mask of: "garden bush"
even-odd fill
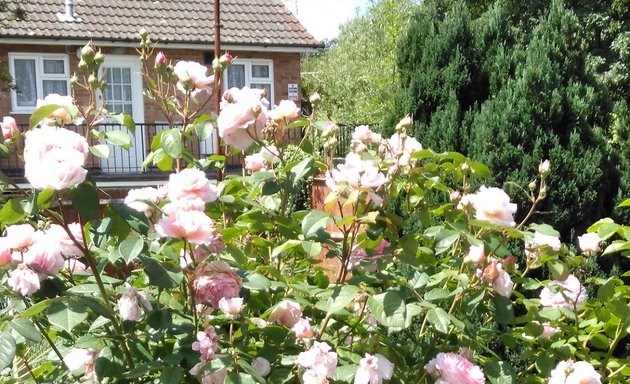
[[[593,223],[580,238],[578,251],[562,243],[554,227],[530,220],[550,192],[548,182],[557,171],[553,162],[539,161],[531,189],[525,185],[529,203],[517,206],[503,189],[482,184],[492,174],[487,167],[456,152],[434,152],[409,135],[413,119],[404,117],[386,138],[361,125],[352,134],[351,152],[333,168],[330,156],[339,128],[318,119],[316,96],[311,116],[303,118],[293,102],[283,101],[272,110],[260,90],[231,89],[223,94],[220,115],[212,116],[198,97],[219,92],[221,71],[232,61],[228,54],[216,59],[210,77],[202,64],[171,61],[160,52],[154,52],[147,34],[143,32],[140,50],[145,69],[147,95],[159,106],[172,126],[154,138],[146,163],[172,173],[164,187],[131,190],[123,203],[109,203],[100,209],[96,186],[83,169],[88,152],[107,158],[108,144],[128,146],[131,140],[122,133],[106,134],[89,128],[85,138],[63,127],[80,117],[92,129],[105,117],[112,117],[134,129],[129,117],[110,115],[105,106],[79,105],[72,98],[48,97],[32,115],[29,131],[19,132],[10,118],[3,121],[4,145],[22,154],[31,190],[15,190],[0,210],[4,234],[0,241],[0,292],[7,304],[0,312],[0,369],[6,382],[290,383],[551,383],[626,383],[630,374],[630,361],[622,345],[630,329],[630,289],[623,276],[604,279],[590,276],[592,261],[613,254],[630,255],[630,228],[606,218]],[[244,173],[213,182],[206,175],[221,158],[196,159],[185,143],[206,139],[214,126],[225,143],[247,151]],[[314,174],[324,178],[330,191],[320,209],[295,210],[294,199],[304,181]],[[88,43],[81,51],[86,73],[77,74],[72,83],[93,93],[105,86],[98,70],[103,58],[99,50]],[[414,233],[404,233],[404,218],[383,208],[398,198],[419,222]],[[287,149],[286,129],[304,129],[297,149]],[[524,258],[515,258],[508,245],[522,247]],[[544,267],[552,273],[547,279],[531,273]],[[326,267],[325,259],[335,260],[339,268]],[[72,220],[66,202],[79,214]]]

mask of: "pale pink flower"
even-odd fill
[[[422,146],[415,138],[399,134],[398,132],[393,134],[390,138],[382,142],[380,151],[383,153],[385,158],[391,161],[394,161],[396,165],[402,167],[413,166],[411,155],[417,151],[422,150]]]
[[[551,375],[548,384],[602,384],[601,376],[590,363],[583,361],[574,362],[573,360],[568,360],[566,361],[562,361],[551,371]]]
[[[206,244],[201,244],[196,246],[193,251],[193,258],[195,262],[199,262],[205,260],[209,255],[221,253],[225,246],[223,238],[216,228],[211,228],[214,234],[214,238],[210,243]]]
[[[311,326],[310,322],[308,318],[301,318],[293,325],[292,330],[295,334],[296,338],[305,339],[309,339],[313,337],[313,330]]]
[[[227,315],[232,316],[237,316],[241,313],[243,306],[243,298],[238,297],[232,298],[228,298],[222,297],[219,301],[219,309]]]
[[[73,348],[63,357],[63,362],[69,371],[76,371],[82,369],[86,369],[83,378],[85,380],[96,380],[96,374],[94,370],[95,362],[100,352],[97,350],[91,348],[87,349],[79,348]]]
[[[56,275],[64,265],[64,261],[59,244],[54,237],[46,235],[44,232],[38,231],[34,234],[35,241],[23,254],[23,262],[38,273],[41,279],[45,279],[48,275]]]
[[[499,270],[499,274],[497,278],[493,282],[493,287],[496,292],[500,295],[508,298],[511,296],[514,285],[511,279],[509,274],[504,270],[501,264],[498,265]]]
[[[244,160],[245,162],[245,169],[252,172],[256,172],[261,170],[264,169],[264,161],[263,157],[261,153],[257,153],[250,155],[246,156]]]
[[[600,251],[600,244],[601,240],[598,234],[594,232],[595,233],[587,233],[583,235],[578,237],[579,248],[586,254],[594,254]]]
[[[0,129],[1,127],[3,137],[7,140],[11,139],[19,130],[16,121],[13,117],[9,116],[5,116],[0,124]]]
[[[213,262],[199,264],[193,274],[193,287],[195,294],[196,303],[210,303],[215,308],[219,308],[219,303],[222,298],[231,299],[239,296],[240,290],[242,286],[242,280],[228,264],[223,261],[211,261]]]
[[[219,347],[217,341],[218,336],[215,330],[212,326],[206,325],[205,324],[203,332],[197,332],[196,338],[198,340],[192,343],[192,350],[197,351],[201,353],[200,359],[202,362],[206,362],[212,360],[215,354]]]
[[[34,240],[35,229],[31,225],[27,224],[18,224],[16,225],[11,225],[6,227],[6,241],[9,248],[16,249],[23,249],[28,247],[32,245]]]
[[[257,357],[252,361],[251,365],[254,370],[263,377],[266,377],[271,372],[271,368],[270,364],[268,360],[262,357]]]
[[[359,365],[355,375],[354,384],[382,384],[383,380],[390,380],[393,374],[394,366],[389,360],[382,355],[378,354],[372,355],[366,353],[364,358],[360,360]]]
[[[319,374],[315,370],[311,369],[306,369],[302,377],[302,383],[305,384],[329,384],[329,380],[326,377]]]
[[[291,327],[295,326],[302,317],[302,312],[300,304],[289,300],[284,300],[278,303],[269,316],[268,321],[276,323],[287,327]]]
[[[555,280],[551,281],[547,287],[543,288],[540,294],[540,304],[545,307],[559,308],[563,307],[572,310],[579,310],[584,304],[587,298],[586,289],[574,275],[570,274],[564,281]],[[560,288],[553,290],[549,287],[555,287]]]
[[[28,296],[40,289],[40,283],[39,276],[29,268],[22,264],[19,264],[17,268],[9,272],[9,277],[7,282],[14,292],[20,293],[23,296]]]
[[[333,376],[338,362],[337,354],[331,351],[332,348],[326,343],[321,343],[317,341],[314,341],[313,346],[308,351],[299,353],[297,362],[304,368],[313,371],[317,377],[324,378]]]
[[[209,244],[213,242],[215,234],[213,221],[202,211],[192,210],[176,209],[165,216],[156,223],[155,228],[157,233],[164,237],[179,238],[184,239],[195,244]]]
[[[485,256],[485,247],[482,245],[479,246],[475,245],[471,245],[468,254],[464,257],[464,262],[468,262],[472,263],[476,265],[483,265],[486,259]]]
[[[65,268],[72,273],[83,273],[90,272],[90,268],[82,262],[75,258],[70,258],[65,260],[64,265]]]
[[[201,384],[224,384],[227,377],[227,368],[222,368],[213,372],[205,371],[203,376],[201,378]],[[200,363],[190,370],[191,374],[197,375],[192,371],[196,368],[197,372],[200,368],[204,364]]]
[[[212,202],[216,200],[218,195],[218,190],[215,184],[208,179],[203,171],[192,168],[186,168],[178,173],[174,173],[169,176],[169,181],[166,186],[168,193],[168,198],[172,201],[183,199],[200,199],[205,202]]]
[[[68,109],[73,105],[73,100],[71,96],[62,96],[58,94],[49,94],[42,100],[37,100],[36,107],[37,109],[43,106],[50,105],[57,105],[61,107],[59,108],[49,114],[47,117],[50,123],[59,125],[72,123],[72,117]]]
[[[49,188],[59,190],[76,186],[85,180],[87,170],[83,168],[88,152],[88,144],[84,137],[67,129],[48,126],[43,126],[42,128],[30,130],[26,134],[24,154],[25,168],[25,176],[34,188],[41,189]]]
[[[485,384],[485,378],[480,368],[465,358],[455,353],[439,353],[436,357],[429,362],[425,367],[426,371],[437,379],[436,384]]]
[[[371,188],[375,190],[379,188],[384,184],[386,180],[385,176],[376,166],[372,161],[365,161],[364,166],[363,172],[361,176],[360,182],[361,186]]]
[[[495,280],[499,275],[500,271],[498,262],[497,262],[496,258],[492,257],[491,256],[490,260],[484,269],[482,273],[482,278],[486,280],[491,282]]]
[[[377,143],[381,141],[382,139],[381,135],[372,131],[367,125],[361,125],[356,127],[352,135],[352,142],[357,142],[368,143],[372,142]]]
[[[162,50],[159,52],[158,52],[155,58],[155,67],[160,67],[166,64],[167,62],[167,57]]]
[[[267,109],[268,101],[262,97],[260,90],[256,90],[245,87],[241,89],[232,88],[224,93],[224,98],[221,107],[221,111],[217,121],[219,136],[228,144],[242,150],[246,149],[254,142],[254,138],[262,139],[262,131],[268,121]]]
[[[282,100],[270,113],[272,119],[277,120],[275,121],[282,120],[293,120],[297,119],[300,115],[300,108],[298,108],[294,101],[286,100]]]
[[[542,233],[536,231],[532,240],[526,240],[525,245],[525,253],[528,259],[534,259],[538,258],[543,251],[545,247],[549,248],[554,251],[559,251],[561,246],[561,242],[558,236],[546,235]]]
[[[211,93],[214,82],[214,76],[207,76],[208,68],[194,61],[180,61],[175,64],[173,71],[178,79],[177,88],[183,92],[188,90],[192,91],[193,95],[202,90]]]
[[[11,263],[13,258],[12,255],[12,251],[9,242],[6,238],[0,238],[0,267],[5,265]]]
[[[475,211],[475,215],[476,219],[481,220],[488,221],[492,223],[510,226],[515,226],[514,218],[513,216],[516,212],[517,208],[516,204],[510,202],[510,198],[502,189],[496,188],[488,188],[482,185],[479,190],[475,195],[471,196],[471,201]]]
[[[544,176],[548,175],[550,171],[550,162],[547,158],[547,160],[541,161],[541,163],[539,165],[539,173]]]
[[[551,326],[551,324],[547,322],[540,324],[541,323],[537,321],[533,321],[531,322],[540,325],[543,329],[541,333],[537,337],[540,339],[547,339],[559,332],[562,329],[555,327]],[[533,339],[533,337],[531,337],[523,333],[523,337],[527,338],[528,339]]]
[[[74,257],[83,255],[83,252],[71,238],[67,231],[61,226],[53,223],[49,228],[44,231],[45,236],[49,238],[51,242],[58,245],[61,254],[67,257]],[[83,242],[82,229],[79,223],[74,222],[68,225],[70,232],[76,241],[80,244]]]
[[[144,213],[146,217],[152,217],[155,213],[157,205],[161,202],[164,197],[163,192],[159,189],[151,187],[144,187],[146,188],[130,189],[124,200],[124,204],[137,211]]]
[[[134,288],[127,284],[125,291],[118,302],[119,311],[122,319],[128,321],[138,321],[142,316],[142,312],[148,312],[153,310],[152,306],[145,293]]]
[[[370,256],[367,251],[357,244],[351,251],[348,266],[350,269],[362,266],[365,271],[369,273],[372,273],[376,271],[378,260],[378,258],[391,256],[391,254],[385,252],[385,249],[389,247],[390,243],[386,240],[383,239],[379,244],[373,251],[373,256]]]
[[[203,212],[205,209],[205,205],[204,201],[198,198],[193,198],[189,199],[182,199],[171,202],[167,204],[162,207],[162,212],[167,215],[180,211],[194,211]]]

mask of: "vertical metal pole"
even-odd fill
[[[220,0],[214,0],[214,56],[216,60],[221,56],[220,47]],[[217,115],[220,113],[220,104],[222,92],[219,88],[221,84],[219,76],[215,76],[215,111]],[[216,138],[216,146],[218,155],[223,155],[223,149],[221,145],[221,140],[218,134],[218,127],[216,127],[217,131]],[[217,181],[223,181],[223,169],[219,168],[217,172]]]

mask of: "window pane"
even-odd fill
[[[121,69],[119,68],[112,68],[112,83],[120,84],[121,82]]]
[[[47,74],[65,74],[65,71],[64,60],[54,60],[44,59],[43,61],[44,69],[44,73]]]
[[[230,88],[234,87],[241,88],[245,86],[245,66],[241,64],[232,65],[227,68],[227,87]]]
[[[132,93],[130,85],[127,85],[123,86],[123,93],[124,97],[123,100],[126,101],[130,101],[132,100],[132,96],[131,93]]]
[[[123,100],[122,99],[122,86],[114,86],[114,92],[113,99],[117,101]]]
[[[67,96],[67,82],[64,80],[43,80],[42,84],[43,86],[43,98],[50,94],[58,94],[63,96]]]
[[[34,59],[14,59],[15,75],[15,81],[17,88],[17,106],[35,106],[37,99],[36,74],[36,64]]]
[[[104,73],[105,71],[104,81],[108,84],[112,83],[111,82],[111,68],[103,68]]]
[[[257,78],[269,78],[270,76],[270,69],[268,65],[257,65],[255,64],[251,66],[251,76]]]
[[[123,68],[122,71],[122,82],[126,84],[130,84],[131,83],[130,68]]]

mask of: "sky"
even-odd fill
[[[339,26],[356,15],[357,8],[363,9],[368,5],[368,0],[284,0],[288,8],[295,12],[295,8],[297,5],[297,17],[305,28],[318,40],[329,39],[336,37],[339,32]]]

